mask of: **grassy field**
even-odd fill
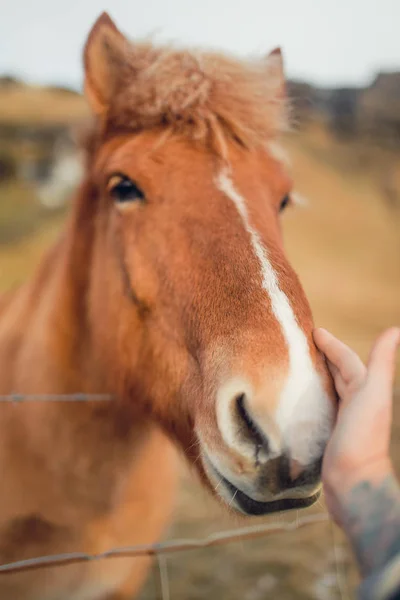
[[[376,334],[384,327],[400,323],[400,213],[386,204],[372,162],[355,154],[360,151],[335,142],[321,129],[311,129],[287,140],[296,188],[308,201],[307,206],[294,209],[284,218],[284,233],[288,253],[300,276],[313,307],[316,323],[330,329],[359,351],[364,359]],[[332,600],[352,597],[352,590],[357,580],[350,553],[340,533],[328,522],[305,529],[272,535],[264,539],[176,555],[167,559],[171,597],[175,600],[192,600],[209,599],[222,600],[307,599]],[[168,537],[201,537],[211,532],[244,524],[226,518],[216,504],[200,488],[196,481],[182,468],[183,474],[174,523]],[[25,279],[59,230],[62,221],[60,217],[42,220],[35,214],[34,220],[39,228],[13,243],[0,245],[0,288],[4,289]],[[16,215],[24,204],[10,208],[10,190],[0,190],[0,207],[4,202],[2,222],[19,220]],[[400,468],[400,406],[397,406],[393,438],[393,453],[396,463]],[[156,568],[141,596],[141,600],[161,597]],[[296,514],[274,516],[271,521],[278,522],[296,519]],[[325,511],[322,502],[308,511]]]

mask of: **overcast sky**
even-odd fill
[[[0,73],[11,73],[38,83],[63,83],[81,87],[81,50],[88,31],[100,12],[106,9],[120,28],[132,38],[139,37],[154,33],[156,40],[226,49],[242,55],[265,52],[279,44],[283,49],[288,74],[326,85],[337,84],[362,84],[369,81],[377,70],[400,70],[400,0],[114,0],[110,1],[88,0],[0,0]]]

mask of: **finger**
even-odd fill
[[[317,346],[326,356],[329,362],[333,364],[338,370],[340,375],[346,384],[353,386],[358,383],[360,384],[364,381],[366,374],[366,367],[356,353],[350,348],[326,330],[321,327],[313,331],[314,340]]]
[[[326,363],[331,374],[333,378],[340,377],[340,373],[338,367],[333,364],[326,356]]]
[[[387,330],[378,337],[371,351],[367,368],[367,383],[368,387],[374,388],[381,398],[387,397],[391,400],[395,372],[396,360],[396,353],[400,340],[400,329],[396,328],[392,328]]]
[[[344,381],[338,368],[326,358],[326,363],[334,381],[335,389],[338,394],[341,401],[345,400],[348,394],[349,388],[348,384]]]

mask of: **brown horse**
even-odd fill
[[[279,214],[290,201],[291,181],[275,149],[276,140],[285,125],[286,111],[281,55],[277,50],[261,61],[243,62],[215,54],[156,48],[150,44],[130,44],[105,14],[99,17],[85,46],[85,89],[95,120],[86,141],[87,166],[65,233],[45,257],[31,281],[3,298],[0,307],[0,393],[67,394],[78,392],[110,394],[111,401],[80,403],[43,401],[0,405],[0,460],[2,476],[0,503],[0,562],[78,550],[95,553],[117,546],[156,542],[170,517],[176,481],[175,445],[181,448],[210,490],[228,509],[254,515],[310,505],[318,497],[321,459],[334,414],[334,396],[323,360],[312,343],[312,314],[297,277],[289,265],[282,246]],[[128,599],[140,587],[149,564],[146,559],[121,559],[0,575],[0,598],[18,600],[73,600]]]

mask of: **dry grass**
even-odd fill
[[[0,254],[6,247],[6,251],[9,252],[10,243],[16,240],[22,240],[22,244],[27,243],[26,236],[33,233],[40,232],[46,223],[55,221],[59,222],[62,209],[50,211],[42,207],[36,196],[36,191],[34,186],[15,181],[11,181],[7,183],[0,184]],[[0,275],[0,290],[8,285],[8,280],[4,280]],[[30,242],[36,247],[35,236]],[[8,260],[4,260],[4,265],[7,265]],[[15,246],[16,252],[18,252],[18,246]],[[27,270],[31,266],[27,263]]]
[[[12,249],[6,245],[0,245],[0,290],[4,291],[20,284],[30,276],[34,265],[38,263],[45,250],[56,238],[63,220],[59,217],[46,222],[39,232],[16,243],[12,244]]]
[[[335,166],[335,155],[341,148],[331,140],[330,160],[326,160],[326,154],[320,151],[321,144],[317,136],[314,141],[300,137],[287,140],[293,163],[293,174],[297,189],[308,199],[308,208],[299,208],[286,218],[285,229],[286,245],[290,258],[297,269],[311,301],[317,323],[328,327],[351,344],[365,357],[375,335],[383,328],[400,322],[400,213],[389,209],[379,189],[371,184],[370,172],[357,171],[352,175]]]

